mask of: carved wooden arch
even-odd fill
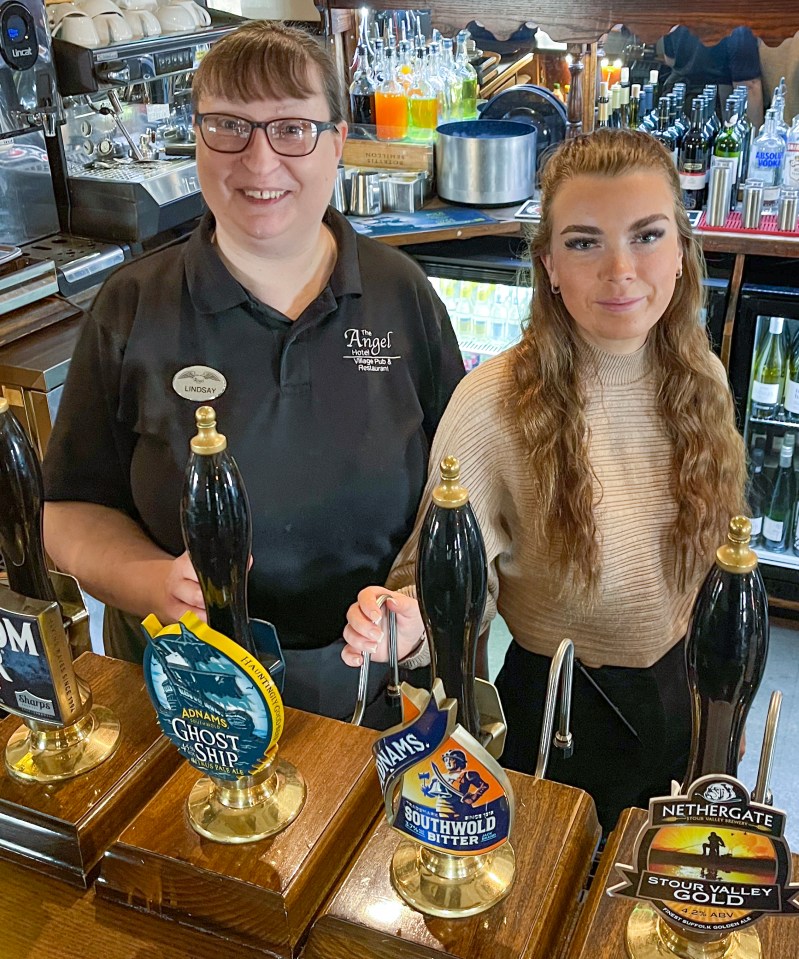
[[[613,25],[623,24],[645,42],[653,42],[677,24],[687,25],[706,43],[716,42],[738,25],[747,25],[768,44],[775,45],[799,31],[799,0],[663,0],[527,0],[420,0],[419,7],[431,9],[434,25],[450,36],[473,18],[483,24],[499,38],[506,37],[525,21],[532,21],[557,41],[593,43]],[[356,8],[367,5],[374,9],[397,9],[402,5],[396,0],[332,0],[324,0],[328,8]]]

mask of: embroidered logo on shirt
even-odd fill
[[[218,371],[206,366],[196,365],[180,369],[173,378],[172,386],[176,393],[183,398],[199,402],[206,402],[219,396],[226,390],[227,384],[225,377]]]
[[[343,358],[353,361],[360,372],[388,372],[392,362],[401,358],[399,354],[394,354],[392,345],[393,331],[389,331],[379,336],[373,335],[370,330],[352,328],[344,331],[345,346],[349,352],[344,354]]]

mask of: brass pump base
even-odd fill
[[[719,940],[709,941],[705,938],[689,939],[668,924],[648,903],[640,903],[635,907],[628,923],[626,943],[628,955],[633,959],[761,959],[762,955],[760,940],[755,928],[751,926],[728,934]]]
[[[79,688],[86,710],[81,718],[66,727],[53,727],[29,719],[9,737],[5,752],[5,765],[10,776],[24,782],[52,783],[70,779],[96,768],[115,752],[120,739],[120,723],[112,711],[105,707],[92,705],[91,692],[87,686],[79,681]]]
[[[204,838],[224,844],[240,844],[257,841],[279,833],[295,819],[303,807],[306,796],[306,784],[300,772],[291,764],[281,759],[275,759],[256,773],[233,781],[204,777],[195,784],[187,800],[187,811],[191,827]]]
[[[515,872],[515,854],[509,841],[490,853],[466,857],[438,853],[409,840],[403,840],[397,848],[392,859],[391,876],[395,890],[413,908],[425,914],[445,918],[459,918],[478,914],[490,908],[506,896],[510,890]]]

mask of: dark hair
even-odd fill
[[[643,170],[660,173],[670,188],[683,257],[681,273],[670,302],[649,336],[660,416],[673,442],[672,471],[674,495],[678,510],[670,535],[678,560],[676,579],[681,588],[725,537],[730,516],[744,508],[745,457],[742,439],[736,428],[731,394],[710,351],[707,335],[700,322],[704,260],[682,204],[679,179],[668,151],[653,137],[637,131],[601,130],[566,141],[552,156],[542,174],[541,221],[531,243],[534,297],[522,339],[513,352],[513,389],[507,401],[522,430],[531,476],[541,504],[535,518],[542,536],[564,545],[557,561],[562,572],[571,570],[575,581],[594,589],[599,578],[600,554],[594,510],[594,491],[579,365],[579,335],[561,297],[553,291],[541,257],[552,249],[552,202],[563,184],[578,176],[617,177]]]
[[[273,22],[255,21],[246,24],[217,42],[203,59],[194,76],[192,88],[192,105],[195,112],[199,110],[199,102],[205,96],[218,96],[245,101],[269,98],[307,98],[315,94],[315,67],[322,81],[323,90],[329,106],[331,120],[336,124],[345,119],[342,84],[334,61],[315,38],[301,30]]]

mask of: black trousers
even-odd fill
[[[604,833],[613,828],[623,808],[647,805],[652,796],[669,794],[671,779],[681,782],[687,766],[691,734],[691,704],[685,664],[684,640],[650,668],[605,667],[590,670],[575,663],[571,721],[574,744],[573,757],[563,760],[553,746],[546,774],[547,778],[584,789],[593,797]],[[501,762],[507,768],[532,774],[536,766],[550,658],[530,653],[512,641],[496,683],[509,724],[506,747]],[[623,721],[608,702],[622,715]]]

